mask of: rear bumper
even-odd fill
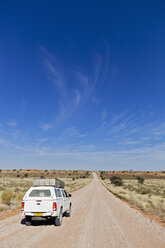
[[[37,212],[24,212],[23,211],[22,216],[29,216],[34,217],[32,216],[39,217],[54,217],[58,216],[56,212],[41,212],[43,213],[39,212],[35,213]]]

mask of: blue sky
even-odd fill
[[[127,1],[119,0],[115,1],[0,1],[0,168],[78,169],[103,170],[165,170],[165,40],[165,2],[160,0],[156,1]]]

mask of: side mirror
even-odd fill
[[[73,195],[69,194],[68,193],[68,197],[71,197]]]

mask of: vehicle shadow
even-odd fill
[[[53,219],[49,219],[37,218],[33,219],[35,218],[32,218],[31,223],[32,224],[28,226],[41,226],[46,225],[44,226],[54,225],[54,220]],[[20,224],[25,225],[26,225],[26,219],[25,218],[21,220]]]

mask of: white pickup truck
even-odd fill
[[[72,205],[70,200],[71,194],[67,194],[64,188],[57,187],[56,185],[56,181],[61,181],[57,179],[45,179],[47,180],[42,179],[38,179],[37,184],[36,186],[32,187],[28,190],[23,198],[22,205],[22,214],[25,218],[25,223],[26,225],[30,225],[33,218],[37,216],[47,218],[53,218],[54,220],[54,224],[59,227],[62,223],[62,218],[65,213],[65,216],[70,217],[71,215],[71,205]],[[54,181],[54,183],[50,183]],[[58,186],[60,186],[59,183]]]

